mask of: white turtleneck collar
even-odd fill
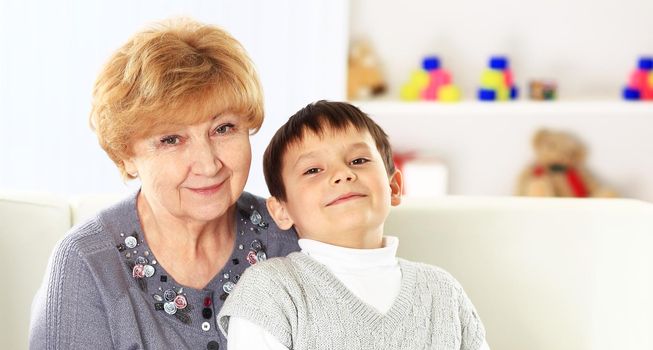
[[[383,236],[383,245],[381,248],[369,249],[359,249],[342,247],[325,243],[319,241],[308,239],[299,239],[298,243],[302,253],[308,255],[317,261],[325,265],[335,272],[344,269],[348,271],[375,268],[393,267],[397,265],[396,253],[398,246],[398,238],[391,236]]]

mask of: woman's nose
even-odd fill
[[[210,177],[215,176],[222,166],[222,164],[216,151],[210,142],[198,142],[195,147],[193,147],[190,155],[192,163],[192,170],[194,174]]]

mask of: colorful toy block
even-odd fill
[[[505,101],[518,99],[518,88],[515,86],[513,74],[509,66],[509,59],[503,56],[493,56],[489,58],[488,67],[481,74],[481,81],[478,93],[478,99],[482,101]]]
[[[445,102],[455,102],[460,100],[461,96],[460,90],[453,84],[453,80],[450,72],[442,68],[440,59],[436,56],[426,56],[422,61],[422,68],[413,72],[409,80],[401,87],[400,98],[406,101],[414,101],[419,100]]]
[[[649,57],[645,56],[640,58],[636,69],[630,74],[627,86],[623,88],[622,95],[625,100],[653,100],[653,57]]]

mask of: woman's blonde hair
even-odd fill
[[[187,18],[178,18],[156,23],[150,28],[136,34],[113,54],[100,73],[94,87],[90,123],[97,136],[101,146],[118,167],[124,178],[133,178],[125,169],[123,161],[132,155],[132,145],[135,140],[157,134],[175,125],[190,125],[210,119],[217,113],[230,112],[247,118],[247,125],[254,134],[260,127],[263,120],[263,99],[261,86],[253,64],[241,44],[225,31],[218,27],[201,23]]]

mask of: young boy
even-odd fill
[[[472,304],[457,281],[445,271],[437,267],[396,258],[398,238],[383,235],[384,222],[392,206],[401,203],[402,175],[394,166],[391,148],[385,132],[359,109],[347,103],[319,101],[302,109],[276,132],[264,154],[264,170],[266,182],[272,197],[267,200],[268,210],[280,228],[288,229],[294,226],[300,238],[301,252],[293,253],[284,258],[273,258],[248,268],[226,301],[218,318],[220,328],[227,336],[230,350],[251,349],[487,349],[484,328]]]

